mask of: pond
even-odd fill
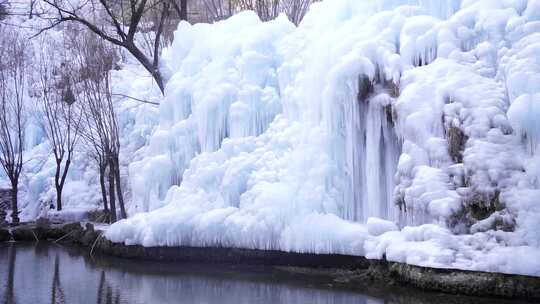
[[[339,283],[330,278],[318,275],[295,273],[278,268],[268,267],[217,265],[193,265],[121,259],[103,256],[90,256],[88,250],[46,242],[37,243],[0,243],[0,303],[8,304],[61,303],[96,303],[100,304],[123,303],[194,303],[245,304],[306,303],[374,304],[401,303],[409,304],[428,303],[488,303],[492,304],[507,303],[526,303],[514,301],[466,297],[424,292],[412,288],[394,287],[390,288],[367,282],[360,284],[353,290],[340,287]]]

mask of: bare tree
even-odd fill
[[[26,54],[27,46],[25,40],[20,37],[15,31],[9,31],[2,27],[0,29],[0,163],[11,183],[12,197],[12,224],[19,224],[18,209],[18,192],[19,178],[21,174],[23,165],[23,150],[25,130],[25,117],[24,94],[26,79]]]
[[[0,0],[0,20],[2,20],[6,18],[8,14],[7,5],[7,0]]]
[[[202,8],[206,15],[208,20],[206,21],[212,21],[224,19],[239,11],[248,10],[252,10],[257,13],[261,20],[266,21],[276,18],[281,13],[285,13],[293,23],[298,25],[306,13],[311,3],[318,1],[319,0],[203,0],[202,4]]]
[[[211,22],[224,19],[233,15],[238,7],[236,1],[238,0],[202,0],[202,4],[201,2],[198,9],[204,12],[206,22]]]
[[[83,128],[81,132],[81,136],[86,143],[88,148],[86,152],[89,157],[94,160],[98,167],[99,181],[102,198],[103,208],[106,215],[106,220],[109,221],[111,216],[107,197],[106,174],[108,165],[107,158],[107,152],[102,144],[103,140],[101,139],[100,134],[96,131],[95,124],[92,120],[92,113],[88,113],[87,106],[85,106],[83,117],[85,118]]]
[[[159,69],[160,59],[160,47],[164,25],[171,14],[171,6],[177,11],[181,18],[187,18],[187,0],[92,0],[79,1],[75,6],[71,0],[41,0],[43,9],[48,13],[41,13],[42,18],[49,20],[50,24],[37,34],[65,22],[76,22],[83,25],[104,40],[125,49],[137,59],[152,76],[162,93],[164,92],[164,79]],[[152,22],[152,27],[155,31],[153,42],[153,48],[149,51],[145,51],[136,40],[136,33],[147,26],[146,21]],[[148,20],[144,17],[150,14],[156,15],[160,17]],[[180,5],[175,2],[180,1]]]
[[[110,83],[110,71],[112,51],[100,41],[91,36],[87,36],[79,49],[80,53],[80,65],[86,68],[80,83],[83,99],[83,112],[86,120],[84,135],[89,144],[93,146],[95,159],[97,160],[100,172],[100,180],[103,197],[105,197],[105,171],[108,170],[108,190],[111,222],[115,222],[117,218],[116,209],[116,197],[119,204],[121,218],[127,218],[123,196],[120,172],[119,156],[120,150],[120,136]],[[108,203],[104,198],[104,206]]]
[[[59,65],[55,63],[57,56],[50,52],[42,52],[38,63],[39,85],[40,89],[38,101],[38,105],[44,118],[44,128],[51,147],[52,153],[54,157],[56,166],[55,172],[56,206],[58,211],[62,210],[62,193],[68,172],[71,165],[76,143],[78,139],[82,117],[80,109],[77,109],[75,104],[76,100],[72,85],[73,81],[70,73],[71,69],[68,63],[68,58],[63,57]],[[67,44],[64,43],[63,47],[67,49]]]
[[[97,125],[93,119],[92,111],[94,106],[85,105],[84,109],[85,127],[80,134],[85,141],[89,149],[87,152],[88,156],[93,159],[97,165],[99,174],[99,181],[102,198],[103,208],[106,215],[106,220],[110,221],[112,216],[110,212],[107,195],[106,175],[108,164],[106,146],[105,148],[106,139],[101,137],[101,133],[97,129]],[[89,102],[95,103],[93,99]],[[85,100],[89,99],[85,96]],[[114,210],[116,209],[114,205]]]
[[[318,1],[319,0],[280,0],[280,11],[285,13],[294,24],[298,25],[305,15],[306,14],[311,3]]]
[[[180,20],[188,21],[188,0],[170,0],[173,8],[174,10],[177,14]]]

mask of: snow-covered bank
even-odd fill
[[[253,13],[245,12],[217,24],[179,25],[173,45],[164,56],[172,75],[160,107],[159,124],[147,145],[135,154],[141,159],[128,165],[133,197],[129,211],[141,213],[114,225],[106,233],[111,241],[148,246],[220,246],[320,253],[344,253],[419,265],[524,274],[540,276],[540,155],[539,151],[540,118],[540,2],[536,0],[383,1],[328,0],[314,6],[297,29],[283,17],[262,24]]]

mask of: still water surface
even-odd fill
[[[356,290],[339,289],[338,283],[329,278],[292,274],[278,269],[265,267],[250,267],[187,265],[129,260],[100,256],[90,257],[88,253],[80,249],[45,242],[33,243],[0,243],[0,303],[5,304],[74,303],[110,304],[115,303],[147,303],[250,304],[304,303],[309,304],[335,303],[346,304],[385,304],[389,303],[412,304],[434,303],[438,304],[463,303],[487,303],[496,304],[525,302],[505,301],[491,299],[460,297],[442,294],[421,292],[413,289],[399,288],[385,289],[367,282]]]

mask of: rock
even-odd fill
[[[92,211],[88,212],[88,218],[91,222],[102,223],[109,223],[109,218],[110,216],[108,211],[102,210],[94,210],[96,211]]]
[[[499,296],[511,298],[540,299],[540,278],[520,275],[513,275],[498,273],[493,273],[447,269],[440,269],[416,266],[400,263],[372,260],[369,270],[369,276],[378,280],[393,283],[408,284],[424,290],[430,290],[439,291],[456,294],[463,294],[477,296]]]
[[[2,242],[9,241],[11,238],[11,236],[8,230],[0,228],[0,242]]]
[[[500,211],[504,209],[504,206],[501,202],[499,197],[501,192],[497,190],[492,193],[478,192],[472,193],[469,198],[466,199],[465,204],[468,210],[474,219],[479,220],[483,220],[487,218],[496,211]]]
[[[110,253],[114,244],[114,243],[104,237],[102,237],[96,242],[96,246],[95,247],[100,251],[104,253]]]
[[[80,239],[80,243],[85,246],[91,246],[95,243],[96,239],[100,236],[100,232],[98,232],[93,229],[93,225],[89,224],[92,226],[90,228],[84,231],[84,233]]]
[[[46,231],[44,238],[50,240],[57,240],[61,238],[65,235],[64,232],[60,226],[49,226],[49,227]]]
[[[49,228],[50,226],[50,220],[47,218],[38,218],[36,221],[36,226],[38,227]]]
[[[359,76],[358,83],[358,88],[359,86],[358,94],[357,99],[358,97],[358,101],[367,102],[367,99],[370,94],[374,92],[374,87],[373,83],[370,79],[366,74],[362,74]]]
[[[78,241],[83,236],[84,230],[81,226],[80,222],[76,222],[72,223],[63,225],[60,229],[62,233],[61,237],[63,241]]]
[[[452,159],[456,163],[463,163],[463,154],[468,137],[461,129],[453,126],[451,126],[447,131],[447,137],[449,153]]]
[[[11,233],[14,241],[38,241],[39,239],[38,235],[31,226],[27,225],[23,225],[25,226],[19,226],[11,230]]]
[[[94,225],[91,223],[86,223],[85,225],[86,231],[90,231],[94,232]]]
[[[80,222],[73,222],[75,223],[71,223],[63,225],[61,229],[65,234],[76,231],[82,231],[83,229]]]

